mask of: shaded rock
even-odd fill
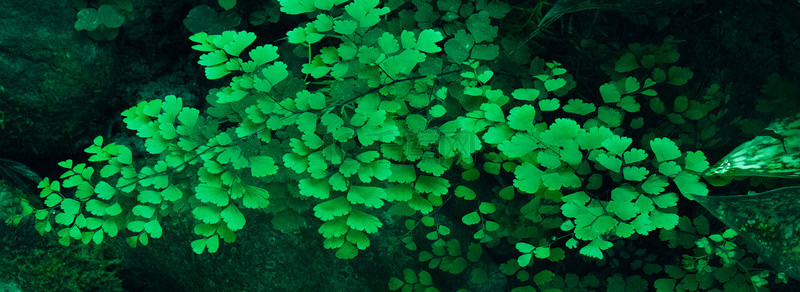
[[[0,57],[0,137],[0,156],[11,158],[23,154],[35,153],[42,156],[57,156],[65,151],[69,152],[73,145],[63,145],[58,141],[72,141],[89,133],[95,133],[104,127],[95,122],[103,100],[102,92],[108,86],[111,79],[112,55],[98,43],[74,30],[75,10],[65,1],[52,1],[40,0],[26,1],[12,0],[0,2]]]

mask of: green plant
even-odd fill
[[[115,39],[119,32],[119,28],[129,21],[133,20],[133,7],[130,0],[102,0],[97,4],[97,8],[91,7],[86,7],[85,1],[81,7],[78,7],[77,20],[74,25],[74,28],[79,31],[87,31],[88,35],[96,40],[111,40]]]
[[[483,249],[508,246],[514,256],[498,268],[512,279],[518,290],[570,288],[564,279],[581,278],[580,287],[598,287],[601,281],[609,287],[650,288],[643,276],[603,273],[597,275],[557,274],[555,268],[572,249],[598,263],[608,261],[617,246],[646,240],[648,234],[680,228],[679,206],[710,191],[700,177],[710,166],[701,147],[717,144],[713,133],[705,131],[725,114],[717,109],[729,99],[723,88],[715,84],[701,87],[692,83],[693,71],[678,65],[677,41],[670,37],[658,44],[631,44],[615,51],[604,63],[608,81],[576,95],[582,80],[569,72],[564,64],[539,58],[508,58],[530,53],[516,47],[514,37],[500,36],[497,25],[511,9],[502,1],[435,1],[393,1],[382,5],[376,0],[281,0],[282,13],[306,16],[306,21],[287,31],[285,40],[304,60],[301,68],[290,68],[290,56],[279,56],[276,44],[257,45],[257,34],[245,31],[201,32],[191,36],[208,80],[224,80],[228,85],[209,91],[206,111],[185,106],[177,96],[144,101],[122,113],[126,126],[144,140],[145,154],[98,137],[86,150],[92,165],[68,160],[58,164],[67,170],[58,180],[44,179],[39,185],[45,207],[39,210],[28,205],[22,215],[33,215],[40,233],[55,231],[62,244],[100,242],[122,234],[133,247],[162,236],[165,217],[180,215],[193,218],[195,238],[188,244],[197,253],[218,251],[222,241],[232,243],[252,212],[267,212],[278,230],[297,228],[308,218],[317,217],[323,246],[345,260],[356,257],[385,224],[386,208],[407,218],[404,242],[431,271],[405,270],[403,279],[395,278],[388,282],[392,290],[434,289],[433,269],[452,274],[468,274],[473,283],[485,281],[489,272],[478,263],[486,259]],[[457,204],[458,208],[447,209],[461,219],[450,222],[436,219],[437,211]],[[646,277],[655,278],[661,270],[651,266]]]

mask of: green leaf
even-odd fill
[[[256,34],[252,32],[240,31],[226,31],[222,33],[222,37],[216,39],[214,44],[217,45],[216,41],[223,38],[231,40],[225,43],[222,47],[227,54],[233,56],[237,56],[248,46],[254,42],[256,38]]]
[[[228,194],[228,190],[223,188],[213,186],[209,184],[201,184],[195,187],[195,197],[204,203],[209,203],[214,204],[221,207],[229,204],[230,197]]]
[[[496,59],[499,55],[499,46],[492,44],[475,44],[470,53],[470,58],[478,60],[492,60]]]
[[[591,103],[586,103],[579,99],[570,99],[566,105],[562,106],[562,109],[566,112],[581,115],[586,115],[595,111],[596,109],[595,105]]]
[[[116,191],[111,185],[104,181],[101,181],[95,186],[94,191],[97,195],[98,198],[106,200],[110,200],[114,195]]]
[[[663,212],[658,210],[654,210],[650,212],[650,218],[652,226],[656,228],[662,228],[666,230],[671,230],[677,225],[679,220],[679,216],[675,214]]]
[[[483,103],[480,108],[482,110],[486,113],[484,115],[487,120],[495,122],[505,122],[505,116],[500,106],[496,104],[492,103]]]
[[[386,194],[383,188],[378,187],[360,186],[351,186],[346,196],[347,200],[354,204],[363,204],[368,207],[378,208],[382,207],[386,198]]]
[[[599,238],[593,240],[588,244],[580,249],[580,253],[587,256],[599,259],[603,259],[603,255],[602,251],[610,248],[614,245],[610,242]]]
[[[419,176],[415,185],[415,189],[420,192],[425,193],[430,193],[434,195],[441,196],[446,194],[450,185],[449,181],[444,178],[424,175]]]
[[[512,92],[511,95],[514,98],[518,100],[529,101],[534,101],[540,95],[540,91],[536,89],[530,88],[520,88],[522,89],[517,89]]]
[[[379,0],[354,0],[353,2],[345,6],[345,11],[359,23],[361,27],[370,27],[376,25],[380,20],[380,16],[389,13],[390,9],[385,7],[378,9],[376,8],[379,3]]]
[[[266,208],[269,204],[268,200],[269,194],[267,190],[258,187],[247,185],[245,185],[245,192],[242,197],[242,203],[243,207],[255,209]]]
[[[230,205],[220,212],[220,216],[224,222],[226,222],[229,229],[233,231],[242,229],[245,224],[245,218],[243,214],[239,210],[236,206]]]
[[[155,213],[155,208],[151,206],[145,205],[135,205],[131,210],[134,215],[140,216],[146,218],[152,218]]]
[[[467,214],[462,217],[462,222],[467,225],[474,225],[480,222],[481,221],[480,216],[477,211],[474,211]]]
[[[635,148],[633,148],[623,153],[623,157],[626,164],[630,164],[638,162],[643,160],[647,158],[647,154],[644,150]]]
[[[621,56],[619,60],[615,64],[615,71],[617,72],[624,73],[632,71],[640,67],[635,57],[632,53],[628,52]]]
[[[537,247],[534,251],[533,253],[536,258],[543,259],[549,258],[551,254],[551,250],[550,247],[546,246],[541,246],[543,247]]]
[[[116,7],[110,4],[105,4],[100,6],[97,10],[99,22],[105,26],[111,28],[117,28],[123,25],[125,20],[125,16],[124,16],[118,11]]]
[[[559,100],[555,98],[551,98],[551,99],[540,100],[538,104],[541,111],[553,111],[557,110],[560,106]]]
[[[633,140],[628,137],[619,136],[615,135],[611,136],[600,144],[605,148],[611,153],[617,156],[622,156],[624,151],[631,145]]]
[[[122,210],[121,205],[118,203],[116,203],[105,209],[107,210],[105,210],[107,214],[111,216],[115,216],[121,214]]]
[[[314,212],[314,215],[324,221],[329,221],[334,219],[334,218],[348,214],[352,210],[352,206],[344,196],[341,196],[318,204],[313,208]]]
[[[668,292],[675,291],[676,280],[675,279],[667,278],[663,278],[655,280],[654,285],[653,285],[657,292]]]
[[[496,208],[494,204],[487,202],[481,202],[481,204],[479,206],[479,212],[483,214],[491,214],[495,212],[496,210]]]
[[[544,85],[546,90],[550,92],[558,90],[564,87],[567,83],[566,79],[561,78],[557,78],[555,79],[549,79],[544,81]]]
[[[532,105],[526,104],[521,106],[515,107],[510,110],[508,117],[508,126],[513,129],[521,131],[526,131],[532,129],[534,124],[536,113],[535,109]]]
[[[604,167],[614,172],[619,173],[621,170],[622,162],[623,161],[618,158],[614,156],[611,156],[605,153],[601,153],[597,155],[596,160]]]
[[[374,233],[378,231],[382,224],[378,218],[372,215],[362,212],[358,210],[352,210],[347,218],[346,223],[350,228],[368,233]]]
[[[598,110],[598,119],[612,128],[619,127],[622,123],[624,117],[624,113],[618,109],[605,106],[601,106]]]
[[[532,257],[532,254],[528,253],[526,253],[521,255],[517,258],[517,262],[520,267],[525,267],[529,265],[531,261]]]
[[[516,188],[521,191],[527,193],[535,193],[539,190],[541,183],[541,177],[545,173],[534,165],[528,162],[524,162],[524,163],[517,167],[514,172],[515,176],[513,183]]]
[[[549,270],[544,270],[534,275],[533,280],[537,285],[542,286],[548,283],[552,282],[553,278],[555,277],[555,273]]]
[[[707,196],[709,191],[707,187],[703,182],[699,182],[699,176],[690,173],[682,172],[675,177],[674,181],[681,193],[689,199],[693,199],[693,196]]]
[[[278,169],[273,158],[269,156],[251,156],[249,158],[251,173],[254,177],[263,177],[269,175],[274,175],[277,173]]]
[[[661,162],[669,160],[675,159],[681,156],[681,153],[678,147],[674,142],[667,138],[656,138],[652,140],[651,139],[650,144],[651,148],[655,155],[658,162]]]
[[[644,181],[649,173],[649,172],[646,168],[642,167],[634,166],[627,166],[623,168],[622,173],[623,171],[623,176],[626,180],[633,181]]]
[[[202,254],[205,249],[207,239],[198,239],[193,241],[189,244],[191,245],[193,251],[197,254]]]
[[[668,162],[661,163],[659,164],[658,169],[659,172],[667,176],[673,176],[681,172],[681,168],[676,162],[672,161],[666,161]]]
[[[55,222],[62,225],[72,225],[75,219],[75,214],[64,213],[60,213],[55,216]]]
[[[78,31],[84,30],[91,31],[95,31],[100,24],[99,15],[97,9],[93,8],[86,8],[80,10],[77,14],[77,20],[75,24],[74,23],[74,28]]]
[[[220,215],[220,208],[213,206],[198,206],[192,210],[192,213],[196,219],[208,224],[215,224],[219,222],[221,218]]]
[[[469,58],[469,54],[475,43],[474,39],[462,29],[457,31],[454,36],[454,37],[447,40],[444,45],[444,50],[448,57],[456,63],[460,63],[465,61]]]
[[[141,221],[131,221],[127,223],[126,228],[132,232],[138,233],[143,231],[145,227],[145,222]]]
[[[460,185],[456,187],[454,191],[454,195],[459,198],[462,198],[466,200],[473,200],[477,196],[474,191],[467,187]]]
[[[673,66],[668,69],[668,75],[669,79],[668,83],[673,85],[680,86],[684,85],[693,77],[693,73],[690,69],[683,67]]]
[[[312,197],[320,199],[325,199],[329,198],[330,192],[330,185],[327,180],[321,179],[302,179],[298,182],[298,186],[300,194],[305,196]]]
[[[710,167],[706,157],[702,151],[687,151],[685,159],[685,169],[693,171],[699,173],[703,172]]]
[[[432,29],[426,29],[420,32],[417,42],[414,48],[420,51],[427,53],[436,53],[442,50],[436,43],[444,39],[441,33]]]
[[[54,193],[50,193],[52,194],[48,195],[44,202],[46,207],[53,207],[57,205],[62,202],[63,198],[58,194]]]
[[[388,284],[388,287],[390,291],[394,291],[399,290],[404,284],[405,286],[405,282],[395,277],[391,277]]]
[[[353,34],[358,27],[359,23],[355,21],[351,20],[336,20],[335,19],[333,28],[334,32],[344,35],[348,35]]]
[[[316,10],[316,8],[314,4],[315,0],[279,0],[280,7],[280,11],[291,15],[304,14],[302,13],[312,12]],[[201,252],[197,252],[199,255],[202,251]]]
[[[206,242],[206,246],[207,250],[211,253],[215,253],[218,250],[219,246],[219,237],[218,235],[214,235],[210,237],[209,237]]]
[[[277,83],[285,79],[288,75],[287,65],[282,62],[276,62],[261,70],[261,73],[253,78],[253,87],[257,90],[265,93],[270,91]]]
[[[666,193],[664,194],[659,196],[653,197],[653,200],[656,206],[660,208],[665,208],[677,206],[678,198],[678,196],[674,193]]]
[[[386,54],[392,54],[400,50],[399,43],[395,37],[391,34],[385,31],[378,39],[378,44],[383,52]]]
[[[325,0],[317,0],[315,1],[314,2],[314,6],[319,9],[322,10],[330,10],[332,9],[334,5],[339,4],[343,1]]]
[[[523,242],[517,242],[515,246],[517,250],[521,253],[531,253],[536,247],[530,244]]]
[[[77,214],[80,212],[80,208],[81,204],[79,201],[72,199],[68,198],[61,201],[61,202],[60,206],[63,211],[68,214]]]
[[[148,233],[152,238],[159,238],[163,235],[163,230],[158,220],[154,219],[144,224],[144,231]]]
[[[438,104],[433,106],[429,109],[429,113],[432,117],[436,118],[444,116],[445,113],[446,115],[446,108],[443,106]]]
[[[484,41],[490,41],[497,37],[498,27],[490,25],[490,19],[488,13],[485,11],[480,11],[469,16],[465,23],[466,27],[470,34],[474,37],[475,43],[480,43]]]
[[[642,190],[649,194],[658,194],[662,193],[669,184],[667,180],[663,176],[657,175],[651,175],[642,185]]]

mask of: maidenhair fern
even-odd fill
[[[178,214],[195,221],[187,247],[197,253],[214,252],[235,241],[238,231],[248,227],[253,211],[270,214],[274,228],[289,231],[306,226],[306,220],[317,220],[320,245],[349,260],[368,248],[387,223],[385,209],[404,216],[407,233],[401,240],[429,270],[403,269],[403,276],[389,279],[389,290],[436,290],[433,269],[452,274],[469,274],[473,282],[485,281],[491,273],[482,266],[486,248],[508,247],[500,272],[514,278],[519,291],[555,289],[597,289],[601,284],[612,290],[652,288],[642,277],[603,272],[601,276],[564,273],[541,263],[559,263],[573,251],[601,263],[623,245],[656,233],[672,248],[701,248],[681,265],[650,265],[643,269],[655,279],[652,289],[697,289],[696,280],[715,270],[719,283],[732,283],[718,275],[724,273],[749,274],[743,255],[730,233],[710,234],[707,220],[680,216],[679,209],[695,200],[708,205],[710,192],[703,175],[745,173],[748,168],[775,175],[797,170],[781,149],[796,150],[796,121],[774,124],[772,130],[788,139],[771,139],[767,147],[745,146],[712,168],[700,146],[717,145],[712,125],[723,115],[716,110],[729,98],[720,86],[694,87],[692,70],[678,65],[677,41],[669,37],[657,45],[632,44],[620,50],[604,68],[609,77],[592,90],[573,92],[581,81],[561,63],[534,58],[508,60],[503,56],[517,50],[514,38],[499,35],[498,23],[512,8],[499,0],[456,1],[300,0],[280,0],[280,10],[305,21],[286,31],[285,46],[297,48],[303,59],[297,69],[278,45],[264,44],[255,33],[246,31],[202,32],[190,36],[206,78],[225,82],[207,95],[208,108],[202,111],[184,105],[183,98],[172,96],[144,101],[122,112],[124,124],[144,141],[144,153],[97,137],[87,149],[90,163],[60,162],[66,172],[58,179],[44,179],[39,185],[43,206],[38,209],[27,203],[23,215],[33,215],[38,232],[55,232],[62,244],[102,242],[108,237],[125,236],[131,246],[144,245],[164,235],[166,218]],[[736,223],[763,235],[774,234],[774,221]],[[725,259],[719,267],[699,260],[713,256]],[[237,1],[220,1],[221,8],[232,9]],[[457,216],[457,220],[440,220],[442,213]],[[748,280],[758,284],[765,278],[758,274]]]

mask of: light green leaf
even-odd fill
[[[602,98],[605,103],[615,103],[620,101],[621,94],[618,89],[615,83],[611,82],[604,84],[600,86],[599,90]]]
[[[656,138],[652,140],[651,139],[650,144],[651,148],[655,155],[658,162],[661,162],[669,160],[675,159],[681,156],[681,153],[678,147],[674,142],[667,138]]]
[[[263,177],[269,175],[274,175],[277,173],[278,169],[273,158],[269,156],[252,156],[248,158],[250,162],[251,174],[255,177]]]
[[[654,204],[660,208],[665,208],[677,206],[678,198],[678,196],[674,193],[665,193],[665,194],[654,197],[653,198]]]
[[[693,171],[699,173],[703,172],[710,167],[706,157],[702,151],[687,151],[685,159],[685,169]]]
[[[482,110],[486,113],[484,115],[487,120],[495,122],[505,122],[505,116],[500,106],[496,104],[492,103],[483,103],[480,108]]]
[[[543,259],[550,257],[551,253],[550,247],[546,246],[542,246],[536,248],[533,253],[536,258]]]
[[[230,205],[220,212],[220,216],[222,220],[226,222],[229,229],[233,231],[240,230],[245,224],[245,220],[244,216],[235,205]]]
[[[623,168],[622,173],[623,171],[623,176],[626,180],[633,181],[641,181],[645,180],[649,172],[646,168],[642,167],[634,166],[627,166]]]
[[[544,81],[544,85],[546,90],[550,92],[558,90],[564,87],[567,83],[566,79],[561,78],[557,78],[555,79],[548,79]]]
[[[659,164],[658,169],[659,172],[667,176],[673,176],[681,172],[681,168],[676,162],[672,161],[666,161],[668,162],[661,163]]]
[[[355,21],[351,20],[336,20],[335,19],[333,28],[334,32],[344,35],[348,35],[353,34],[358,27],[359,23]]]
[[[605,106],[601,106],[598,110],[598,119],[612,128],[618,127],[622,125],[622,121],[624,117],[624,113],[620,110],[618,108],[614,108]]]
[[[417,42],[414,48],[420,51],[427,53],[436,53],[442,50],[436,43],[444,39],[441,33],[432,29],[426,29],[420,32]]]
[[[474,211],[467,214],[462,217],[462,222],[467,225],[474,225],[480,222],[481,221],[480,216],[477,211]]]
[[[382,207],[386,198],[386,194],[383,188],[378,187],[360,186],[351,186],[347,194],[347,200],[354,204],[363,204],[368,207],[378,208]]]
[[[314,215],[324,221],[328,221],[332,220],[336,217],[342,216],[350,213],[352,206],[344,196],[341,196],[318,204],[313,208],[314,212]]]
[[[515,178],[513,183],[516,188],[523,192],[528,193],[535,193],[539,190],[541,183],[541,177],[545,173],[534,165],[528,162],[524,162],[514,170]]]
[[[611,248],[614,244],[610,242],[599,238],[593,240],[588,244],[580,249],[580,253],[587,256],[599,259],[603,259],[603,255],[602,251]]]
[[[214,224],[219,222],[221,218],[220,213],[220,208],[213,206],[198,206],[192,210],[192,213],[196,219],[208,224]]]
[[[566,112],[575,114],[580,115],[586,115],[595,111],[596,109],[595,105],[591,103],[586,103],[579,99],[573,99],[570,99],[566,105],[562,106],[562,109]]]
[[[514,98],[518,100],[529,101],[533,101],[540,96],[540,91],[536,89],[530,88],[520,88],[522,89],[517,89],[512,92],[511,95]]]
[[[78,214],[80,211],[81,204],[79,201],[72,199],[69,198],[62,200],[60,206],[63,211],[68,214]]]
[[[647,154],[644,150],[636,148],[633,148],[623,153],[624,162],[627,164],[630,164],[638,162],[643,160],[647,158]]]
[[[526,131],[532,129],[534,124],[536,112],[534,106],[527,104],[521,106],[515,107],[510,110],[508,118],[508,126],[513,129],[521,131]]]
[[[154,219],[153,219],[144,224],[144,231],[148,233],[152,238],[159,238],[163,235],[163,230],[158,220]]]
[[[551,98],[551,99],[540,100],[538,104],[541,111],[553,111],[557,110],[560,106],[559,100],[555,98]]]
[[[631,145],[633,140],[631,138],[622,136],[615,135],[611,136],[604,141],[600,144],[605,148],[611,153],[617,156],[622,156],[625,150]]]
[[[479,206],[479,212],[483,214],[491,214],[495,212],[496,210],[496,208],[494,204],[487,202],[481,202],[481,204]]]
[[[523,242],[519,242],[515,244],[516,249],[521,253],[531,253],[536,247],[530,244]]]

